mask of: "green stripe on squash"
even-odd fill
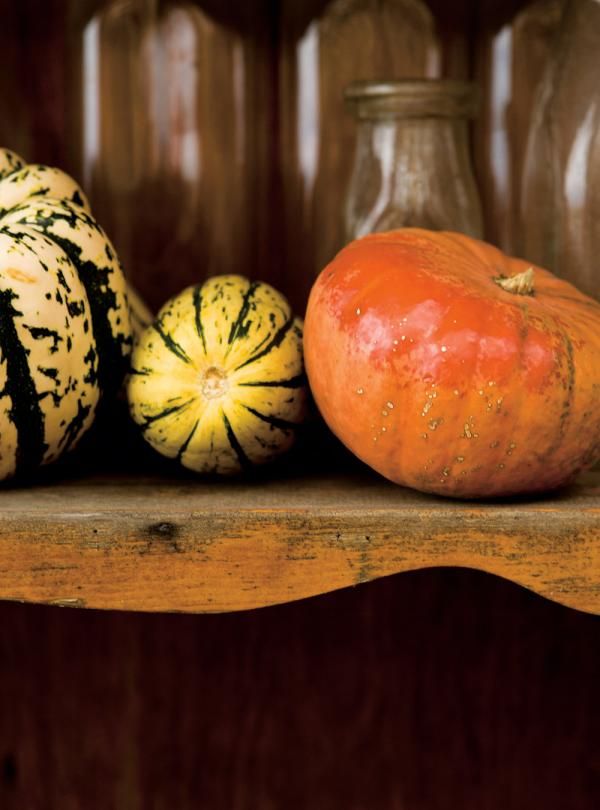
[[[208,279],[204,284],[190,287],[166,303],[159,313],[153,329],[146,330],[134,350],[132,368],[141,372],[129,375],[128,398],[132,417],[142,428],[144,438],[159,452],[198,472],[227,474],[240,472],[270,461],[290,448],[307,411],[307,390],[302,357],[302,331],[285,298],[271,286],[239,276],[227,275]],[[173,398],[194,398],[186,409],[169,414],[169,419],[149,423],[149,417],[164,412]]]
[[[4,377],[0,398],[0,479],[53,461],[75,445],[94,420],[101,388],[105,397],[118,391],[127,368],[132,339],[124,276],[115,253],[101,227],[91,215],[85,195],[74,180],[60,170],[40,165],[28,165],[15,153],[0,148],[0,373]]]

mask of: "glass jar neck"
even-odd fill
[[[345,214],[347,239],[373,232],[407,226],[416,226],[439,230],[457,230],[481,237],[480,210],[470,162],[468,143],[468,121],[463,118],[381,118],[376,120],[362,119],[358,125],[354,169]]]
[[[393,118],[363,119],[358,122],[356,148],[358,161],[366,158],[377,162],[383,175],[393,178],[394,182],[401,184],[406,172],[414,173],[418,171],[421,176],[434,175],[450,165],[455,165],[459,162],[469,166],[468,135],[468,121],[463,118],[418,118]]]
[[[345,100],[348,107],[358,120],[409,120],[413,119],[426,120],[430,118],[436,119],[465,120],[475,116],[477,105],[477,99],[472,83],[453,80],[427,79],[382,82],[368,81],[354,82],[346,89]]]

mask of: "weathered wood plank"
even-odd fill
[[[567,491],[549,497],[488,503],[464,503],[426,496],[393,485],[367,472],[344,475],[285,478],[279,481],[208,483],[190,479],[170,480],[149,477],[93,478],[0,492],[0,598],[75,606],[150,611],[218,612],[248,609],[286,602],[358,584],[398,572],[436,566],[465,566],[500,575],[561,603],[586,611],[600,613],[600,474],[589,474]]]

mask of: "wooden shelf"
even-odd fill
[[[0,599],[84,607],[153,611],[211,612],[241,610],[290,601],[357,584],[402,571],[434,566],[464,566],[498,574],[553,600],[586,611],[600,613],[600,473],[588,473],[567,491],[547,497],[483,503],[464,503],[427,496],[398,487],[361,468],[345,474],[284,476],[275,481],[208,483],[192,479],[130,476],[95,476],[0,492]]]

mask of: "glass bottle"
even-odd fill
[[[526,150],[522,192],[521,253],[529,260],[544,266],[575,284],[584,292],[600,299],[600,270],[598,266],[600,251],[600,86],[597,81],[600,70],[600,4],[595,0],[568,0],[554,56],[546,71],[534,108],[532,127]]]
[[[280,142],[278,171],[281,200],[281,263],[284,268],[286,288],[298,307],[303,307],[315,276],[343,245],[343,201],[352,163],[354,128],[344,109],[343,90],[352,80],[415,76],[437,76],[440,71],[440,50],[431,13],[421,0],[338,0],[303,2],[286,0],[281,9],[279,71]]]
[[[520,213],[521,178],[526,144],[531,123],[531,111],[535,94],[553,50],[565,0],[537,0],[515,14],[512,3],[495,4],[481,14],[483,20],[476,42],[476,75],[482,89],[481,108],[475,127],[475,156],[484,212],[486,238],[509,253],[516,251]]]
[[[370,233],[408,226],[417,226],[437,230],[454,230],[479,238],[482,234],[481,206],[472,170],[468,141],[468,122],[475,112],[475,98],[473,84],[456,80],[407,80],[392,82],[355,82],[346,90],[346,99],[358,122],[354,166],[345,204],[345,239],[349,240]]]
[[[267,143],[266,110],[270,107],[267,34],[254,20],[257,2],[227,10],[228,17],[221,17],[217,2],[209,12],[206,4],[182,0],[107,0],[80,24],[81,35],[72,93],[76,97],[72,106],[78,119],[72,122],[78,158],[77,173],[91,199],[94,212],[114,242],[126,272],[147,302],[155,307],[183,287],[215,273],[237,272],[252,276],[257,271],[259,242],[264,233],[266,185],[263,181],[271,148]]]

